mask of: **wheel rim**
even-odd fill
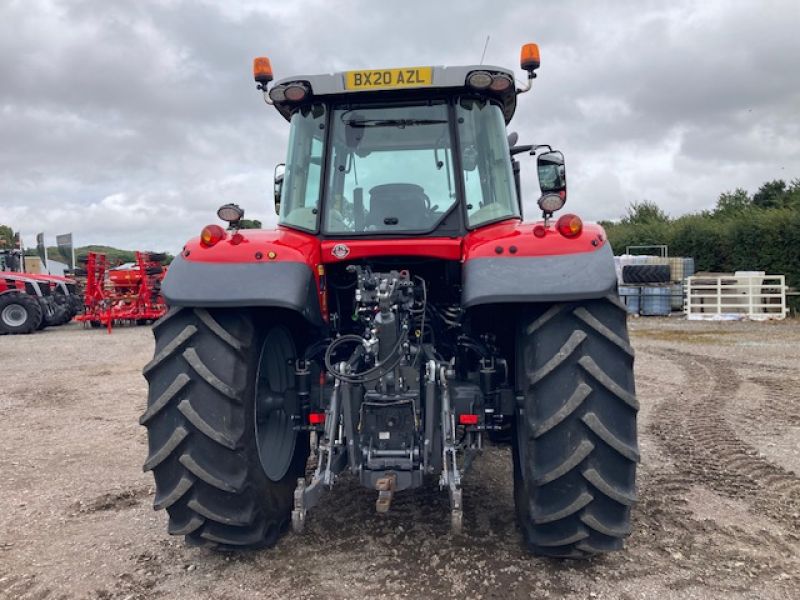
[[[273,327],[265,338],[260,352],[255,391],[255,423],[257,447],[262,469],[270,480],[278,481],[284,478],[292,463],[298,434],[293,428],[294,424],[284,408],[270,405],[263,399],[268,396],[275,398],[281,396],[293,386],[294,374],[292,364],[296,354],[295,347],[291,337],[284,327]]]
[[[21,304],[8,304],[3,310],[0,317],[5,325],[9,327],[20,327],[27,321],[27,310]]]

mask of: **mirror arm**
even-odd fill
[[[533,156],[539,149],[546,148],[549,152],[553,152],[553,150],[550,145],[544,144],[538,144],[540,145],[535,145],[531,148],[530,153]]]
[[[510,148],[510,152],[511,156],[525,152],[531,152],[535,149],[534,145],[523,145],[521,146],[515,146]]]

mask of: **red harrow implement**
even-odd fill
[[[94,327],[106,327],[110,332],[114,324],[130,323],[145,324],[161,317],[166,311],[166,306],[160,292],[161,285],[166,269],[161,263],[165,257],[159,254],[142,252],[136,252],[136,261],[131,266],[109,269],[107,257],[103,254],[89,252],[86,264],[85,313],[76,318],[81,321],[88,322]]]

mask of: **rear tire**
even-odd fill
[[[82,313],[84,306],[83,300],[79,295],[70,294],[68,300],[73,316],[77,315]]]
[[[63,309],[59,322],[53,324],[60,325],[68,323],[76,314],[73,310],[73,306],[71,300],[71,294],[64,294],[57,292],[54,296],[57,305]]]
[[[53,313],[46,319],[48,326],[59,326],[64,324],[71,320],[71,317],[68,312],[66,305],[58,304],[52,304]]]
[[[0,332],[11,334],[27,334],[37,330],[43,321],[43,311],[38,299],[26,293],[17,291],[11,291],[0,295]]]
[[[209,544],[224,548],[262,547],[274,544],[289,522],[296,479],[303,475],[308,454],[308,435],[299,436],[287,473],[276,482],[268,478],[261,466],[255,435],[255,389],[261,345],[270,326],[259,329],[251,316],[241,309],[174,308],[153,326],[156,343],[155,357],[143,370],[149,385],[148,407],[139,422],[147,427],[150,452],[143,469],[153,471],[156,485],[155,509],[166,509],[169,515],[168,533],[186,536],[187,542]]]
[[[553,305],[543,312],[531,312],[521,321],[518,336],[518,366],[520,386],[525,392],[523,401],[517,412],[513,447],[515,501],[518,519],[528,548],[532,553],[546,556],[579,558],[622,548],[624,538],[630,533],[630,511],[635,499],[635,470],[639,458],[636,427],[637,402],[634,393],[633,352],[628,340],[625,308],[614,295],[605,299]]]

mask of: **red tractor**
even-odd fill
[[[21,252],[0,250],[0,334],[25,334],[50,326],[55,326],[67,323],[77,314],[81,303],[74,280],[55,275],[24,273],[19,271],[21,264]]]
[[[638,454],[632,349],[628,340],[625,307],[618,301],[612,252],[603,229],[571,215],[553,217],[567,199],[563,155],[547,146],[517,145],[517,135],[505,133],[520,94],[529,90],[540,60],[536,45],[523,46],[521,65],[528,75],[527,85],[517,89],[512,70],[487,66],[402,68],[290,77],[274,83],[268,58],[255,59],[254,76],[265,99],[291,124],[286,166],[276,173],[275,200],[280,222],[275,230],[239,229],[244,212],[236,205],[221,206],[217,215],[230,226],[210,225],[185,245],[162,284],[170,312],[154,326],[156,354],[143,371],[149,383],[149,405],[139,421],[148,428],[149,454],[144,466],[156,477],[155,508],[168,510],[170,533],[226,549],[272,545],[289,524],[298,532],[338,478],[348,476],[376,492],[376,511],[389,511],[393,495],[433,479],[449,494],[451,528],[457,532],[463,525],[462,485],[466,473],[488,438],[512,443],[516,514],[526,545],[535,555],[583,557],[620,548],[629,532]],[[521,154],[537,155],[542,220],[523,222],[518,160]]]
[[[83,302],[78,290],[78,286],[76,280],[62,276],[45,274],[35,274],[25,273],[25,277],[36,280],[42,284],[49,286],[51,295],[54,303],[54,315],[51,321],[46,324],[50,325],[60,325],[68,323],[82,310]]]
[[[0,334],[27,334],[42,329],[50,325],[59,325],[64,323],[64,309],[56,303],[51,285],[49,281],[39,279],[26,273],[20,273],[9,271],[0,271]]]

